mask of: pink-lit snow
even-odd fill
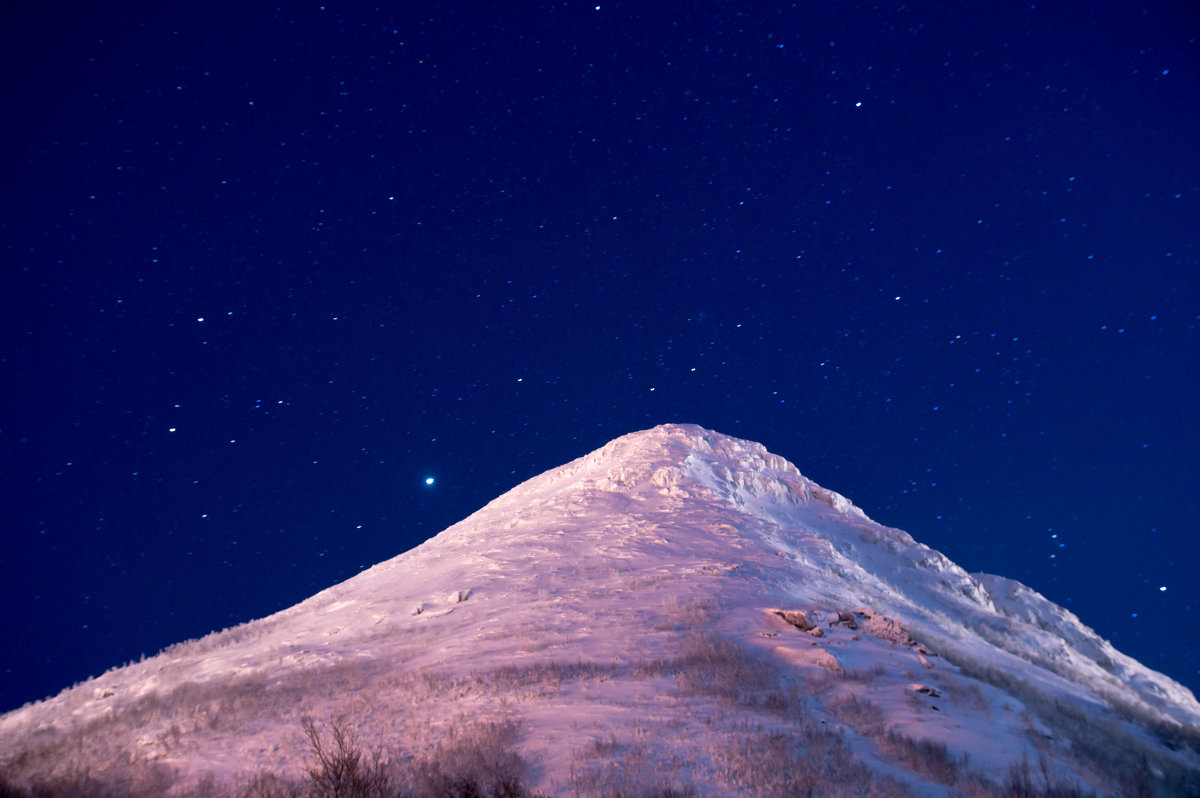
[[[728,750],[748,733],[787,733],[806,723],[838,729],[861,762],[925,795],[950,795],[950,788],[880,746],[883,732],[939,743],[981,775],[998,780],[1021,758],[1049,757],[1058,775],[1104,794],[1104,778],[1071,751],[1080,744],[1044,717],[1056,703],[1137,739],[1183,770],[1198,768],[1196,753],[1162,746],[1141,721],[1155,719],[1167,727],[1200,727],[1200,705],[1188,689],[1121,654],[1070,613],[1017,582],[965,571],[902,531],[876,524],[844,497],[818,486],[762,446],[689,425],[666,425],[620,437],[595,452],[533,478],[419,546],[270,617],[181,645],[0,717],[0,761],[30,747],[51,750],[80,730],[107,729],[94,754],[164,764],[191,780],[211,772],[219,781],[266,769],[296,776],[302,764],[298,718],[343,716],[366,742],[415,753],[450,730],[483,718],[516,720],[535,788],[554,795],[583,794],[611,768],[639,768],[650,781],[693,784],[700,795],[726,795],[738,789]],[[714,662],[718,679],[748,679],[745,701],[720,685],[696,689],[681,670]],[[732,644],[749,671],[730,669],[723,644]]]

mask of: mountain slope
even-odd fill
[[[220,785],[257,770],[298,775],[303,757],[299,719],[339,717],[401,759],[419,757],[466,728],[508,729],[537,789],[552,794],[635,794],[660,784],[691,785],[701,794],[772,794],[800,788],[798,769],[834,794],[857,794],[855,784],[886,784],[896,794],[988,793],[1024,761],[1042,761],[1053,780],[1110,795],[1132,778],[1165,795],[1195,788],[1200,707],[1189,690],[1116,651],[1070,613],[1017,582],[965,571],[903,532],[876,524],[844,497],[821,488],[764,447],[688,425],[667,425],[629,435],[518,486],[422,545],[273,616],[174,647],[0,718],[0,760],[15,783],[86,769],[104,779],[134,778],[140,767],[181,789],[210,772]]]

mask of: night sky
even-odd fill
[[[424,3],[243,6],[6,4],[2,19],[4,183],[0,451],[4,466],[0,563],[0,711],[169,645],[279,610],[421,542],[522,481],[632,431],[676,420],[761,442],[883,523],[904,529],[965,567],[1015,577],[1069,608],[1123,651],[1200,691],[1200,553],[1196,533],[1200,492],[1200,30],[1190,2],[616,3]]]

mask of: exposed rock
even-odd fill
[[[858,622],[854,613],[844,612],[837,612],[837,620],[831,623],[831,625],[844,625],[847,629],[858,630]]]
[[[803,631],[809,631],[815,628],[815,624],[811,622],[807,614],[803,611],[772,610],[772,613],[778,616],[791,625]]]
[[[897,620],[880,615],[866,616],[866,630],[877,637],[896,643],[911,645],[912,641],[907,628]]]

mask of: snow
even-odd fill
[[[902,531],[876,524],[846,498],[817,485],[763,446],[693,426],[670,424],[631,434],[516,487],[419,546],[268,618],[185,643],[0,718],[0,751],[18,751],[81,728],[111,726],[104,740],[139,761],[159,761],[195,778],[208,771],[222,778],[266,768],[295,774],[304,751],[297,745],[299,716],[351,716],[362,737],[410,749],[428,745],[464,718],[504,717],[519,720],[538,788],[555,795],[579,792],[568,774],[601,774],[619,757],[633,757],[658,779],[671,762],[683,761],[700,794],[719,794],[734,740],[751,728],[796,731],[807,721],[843,729],[849,747],[871,767],[928,794],[948,794],[945,787],[903,766],[880,746],[879,730],[838,718],[868,700],[892,731],[938,744],[994,779],[1036,748],[1066,750],[1037,716],[1056,701],[1123,727],[1152,747],[1154,737],[1110,711],[1114,705],[1169,723],[1200,727],[1200,705],[1186,688],[1119,653],[1072,614],[1016,581],[967,572]],[[1063,753],[1055,762],[1062,776],[1096,787],[1099,776]],[[771,713],[728,696],[765,673],[755,695],[774,695]],[[1161,756],[1185,769],[1198,767],[1194,752],[1164,750]],[[816,627],[806,632],[774,612],[800,613]],[[731,641],[748,664],[731,661],[719,641]]]

